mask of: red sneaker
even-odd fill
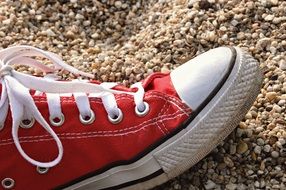
[[[168,74],[155,73],[151,75],[143,81],[135,84],[130,89],[113,83],[102,83],[77,80],[68,82],[58,81],[51,74],[44,78],[32,76],[15,71],[11,66],[18,64],[35,67],[46,73],[52,72],[56,69],[65,69],[77,75],[93,77],[89,74],[81,72],[63,62],[59,57],[52,53],[28,46],[19,46],[5,49],[0,51],[0,77],[1,81],[0,120],[0,177],[3,189],[60,189],[64,188],[73,189],[148,189],[165,182],[186,170],[195,164],[205,156],[223,139],[233,130],[253,103],[260,89],[261,77],[257,62],[238,48],[231,48],[223,47],[211,50],[189,61]],[[31,58],[42,57],[49,59],[53,64],[53,69]]]

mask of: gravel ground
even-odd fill
[[[15,2],[0,0],[0,48],[18,44],[28,44],[54,52],[60,55],[70,64],[82,70],[96,74],[96,79],[103,81],[117,81],[129,85],[144,78],[148,75],[156,71],[168,72],[198,54],[212,48],[227,45],[235,45],[243,48],[259,60],[265,77],[262,90],[253,106],[234,132],[210,154],[191,169],[175,179],[155,189],[157,190],[182,189],[286,189],[286,124],[285,108],[286,102],[286,13],[286,2],[282,0],[258,0],[254,1],[240,0],[203,0],[199,1],[191,0],[152,0],[146,1],[128,0],[124,1],[104,0],[85,1],[81,0],[40,0],[36,1],[24,0]],[[23,67],[19,67],[24,72],[42,74],[38,71]],[[75,78],[68,73],[61,73],[64,78]]]

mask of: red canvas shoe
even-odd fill
[[[18,64],[31,66],[41,70],[46,73],[50,73],[57,69],[65,69],[77,75],[92,77],[90,74],[84,73],[66,64],[57,55],[33,47],[25,46],[18,46],[5,49],[0,51],[0,77],[1,81],[0,120],[0,178],[3,189],[94,189],[148,189],[160,184],[178,175],[195,164],[205,156],[223,139],[233,130],[253,103],[260,89],[261,77],[257,62],[250,56],[244,53],[238,48],[222,47],[208,51],[189,61],[168,74],[156,73],[129,88],[112,83],[101,83],[81,80],[67,81],[59,81],[52,75],[48,75],[44,78],[32,76],[15,71],[12,66]],[[47,58],[53,63],[53,67],[48,67],[33,58]]]

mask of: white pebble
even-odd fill
[[[46,32],[47,36],[51,37],[55,37],[56,35],[51,29],[47,29]]]
[[[286,70],[286,61],[285,60],[281,60],[279,63],[279,68],[284,71]]]
[[[268,153],[269,151],[270,153],[271,147],[271,146],[267,144],[266,144],[263,149],[263,151]]]
[[[275,151],[273,151],[272,153],[271,151],[271,156],[274,158],[278,158],[279,156],[279,152]]]
[[[260,146],[264,145],[265,143],[263,139],[262,138],[258,138],[257,140],[257,144]]]
[[[122,5],[121,1],[115,1],[114,6],[115,4],[115,7],[119,9],[119,7],[120,9]]]
[[[273,107],[273,110],[278,113],[281,113],[282,109],[280,106],[275,104]]]
[[[256,154],[261,154],[261,147],[259,146],[255,146],[254,151]]]
[[[98,33],[94,33],[90,36],[94,39],[95,39],[99,38],[99,34]]]
[[[214,189],[216,186],[216,185],[212,180],[208,180],[204,186],[206,190]]]
[[[10,25],[11,24],[11,20],[9,19],[5,19],[7,20],[2,21],[2,24],[6,25]]]
[[[267,21],[272,21],[274,19],[274,15],[267,15],[264,19]]]

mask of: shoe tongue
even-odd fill
[[[150,90],[158,91],[169,95],[172,96],[178,97],[178,95],[171,81],[170,74],[158,73],[154,73],[146,78],[146,79],[142,81],[143,86],[146,92]]]

